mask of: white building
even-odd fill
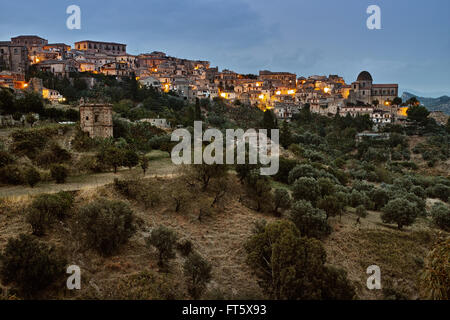
[[[169,129],[170,127],[170,123],[168,123],[166,119],[162,119],[159,118],[155,119],[142,119],[138,121],[141,122],[149,123],[153,126],[163,129]]]
[[[151,76],[147,76],[149,77],[146,77],[139,79],[139,83],[144,86],[148,87],[152,87],[160,89],[161,87],[161,82],[156,78]]]

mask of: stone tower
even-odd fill
[[[80,115],[80,124],[81,130],[88,133],[90,138],[108,138],[113,137],[112,105],[108,104],[86,104],[82,101],[79,107]]]

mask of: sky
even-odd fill
[[[434,97],[450,93],[450,1],[444,0],[246,0],[108,0],[52,0],[30,1],[3,1],[0,7],[0,40],[8,40],[14,36],[26,34],[38,35],[52,42],[63,42],[71,45],[79,40],[94,40],[127,43],[127,52],[134,54],[161,51],[176,57],[211,61],[211,65],[241,73],[257,73],[261,70],[293,72],[300,76],[339,74],[349,83],[354,81],[361,70],[368,70],[372,75],[375,83],[399,83],[400,92],[407,91],[420,95]],[[81,30],[69,30],[66,26],[68,5],[78,5],[81,9]],[[381,30],[369,30],[365,24],[369,16],[366,12],[369,5],[378,5],[381,10]]]

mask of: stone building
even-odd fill
[[[296,74],[291,73],[287,72],[272,72],[267,70],[263,70],[258,73],[260,74],[259,75],[258,80],[270,82],[275,86],[281,86],[289,88],[295,88],[296,86]]]
[[[113,137],[112,105],[106,104],[86,104],[82,102],[79,108],[80,112],[80,126],[82,131],[88,133],[90,138],[108,138]]]
[[[29,64],[28,61],[28,52],[26,46],[12,44],[10,41],[0,41],[0,70],[8,70],[12,72],[18,73],[22,73],[24,74],[27,69]]]
[[[349,101],[355,104],[376,104],[377,101],[379,105],[389,105],[389,102],[398,96],[398,84],[373,84],[373,79],[370,73],[366,71],[362,71],[358,76],[357,80],[351,84],[352,87],[349,93]]]
[[[25,46],[29,52],[31,52],[36,48],[41,48],[48,44],[48,40],[42,38],[34,35],[22,35],[20,36],[11,38],[11,41],[12,45],[17,46]]]
[[[97,53],[104,53],[112,55],[122,55],[126,54],[126,49],[127,45],[119,43],[108,42],[94,41],[87,40],[83,41],[75,42],[75,50],[85,51],[90,54]]]
[[[41,62],[36,64],[37,69],[44,72],[50,72],[57,76],[61,78],[67,77],[74,72],[78,72],[80,67],[80,63],[73,59],[68,59],[66,60],[49,60]]]

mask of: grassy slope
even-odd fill
[[[246,265],[243,244],[250,235],[254,223],[260,219],[273,220],[272,216],[259,213],[249,209],[239,202],[239,195],[244,191],[237,185],[229,192],[222,208],[216,209],[211,216],[199,221],[198,216],[199,204],[206,198],[211,199],[211,194],[191,193],[190,205],[180,213],[175,213],[169,195],[173,178],[160,178],[151,179],[153,185],[159,186],[163,203],[155,208],[146,210],[136,202],[130,202],[138,218],[138,232],[133,236],[128,244],[121,248],[116,256],[105,258],[92,251],[81,248],[69,228],[70,221],[56,225],[50,234],[44,240],[65,248],[70,263],[79,265],[83,271],[83,290],[75,294],[64,292],[63,283],[48,291],[54,292],[48,297],[69,298],[158,298],[173,297],[166,292],[177,288],[175,298],[187,298],[182,272],[183,258],[178,254],[176,259],[171,265],[170,275],[162,275],[158,272],[156,251],[146,248],[145,239],[152,228],[162,225],[175,229],[180,238],[190,239],[194,244],[195,249],[213,264],[213,280],[208,287],[210,291],[214,292],[221,291],[219,297],[238,298],[261,298],[263,294],[257,284],[257,280]],[[383,288],[394,288],[396,292],[412,299],[417,298],[416,278],[424,259],[435,237],[435,230],[428,227],[428,222],[422,220],[416,225],[399,232],[392,226],[382,225],[378,212],[370,212],[368,217],[362,220],[361,226],[355,225],[356,217],[351,213],[344,215],[341,220],[334,218],[331,222],[335,232],[324,242],[328,255],[328,263],[343,267],[357,288],[358,297],[365,299],[379,299],[385,297],[381,291],[368,291],[365,286],[367,277],[365,271],[368,266],[375,264],[381,267]],[[23,232],[31,232],[30,228],[24,221],[23,210],[29,198],[23,197],[15,200],[9,200],[2,205],[0,212],[0,251],[5,247],[8,238]],[[116,199],[122,197],[113,190],[112,186],[104,186],[98,188],[80,191],[75,202],[80,205],[100,196]],[[147,288],[148,280],[136,281],[136,275],[143,271],[148,271],[160,278],[160,286],[156,293]],[[173,289],[161,288],[167,286]]]
[[[397,230],[394,225],[385,225],[381,221],[379,212],[369,212],[368,217],[361,220],[361,225],[356,224],[356,216],[352,214],[344,215],[340,223],[338,218],[333,221],[334,232],[325,242],[329,263],[341,266],[348,272],[350,280],[354,281],[358,296],[362,299],[382,299],[392,296],[392,288],[397,294],[397,298],[402,296],[412,299],[418,298],[417,280],[425,257],[436,238],[437,231],[429,227],[429,221],[421,218],[416,224],[401,231]],[[381,278],[383,290],[367,290],[366,282],[369,275],[365,274],[368,266],[377,265],[381,268]]]

